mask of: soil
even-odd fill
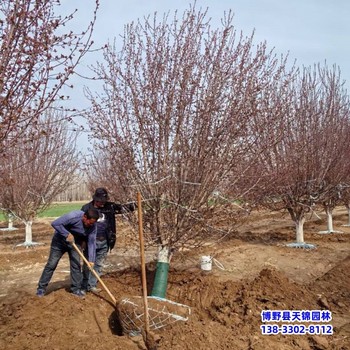
[[[294,228],[288,216],[277,213],[257,212],[248,217],[232,236],[198,249],[175,253],[170,267],[166,302],[170,300],[190,307],[191,313],[187,322],[180,320],[160,329],[154,330],[150,334],[158,349],[235,349],[250,350],[329,349],[350,350],[350,227],[340,227],[348,222],[345,208],[337,208],[334,217],[334,227],[344,233],[318,234],[326,225],[325,216],[320,214],[321,218],[310,218],[304,226],[305,242],[316,244],[316,249],[311,250],[286,247],[295,239]],[[24,241],[24,228],[20,225],[13,231],[0,230],[0,349],[51,349],[55,350],[80,349],[147,349],[142,335],[124,334],[118,310],[122,299],[142,296],[138,236],[123,219],[118,219],[119,234],[116,248],[108,255],[102,279],[119,303],[117,307],[112,303],[108,294],[104,290],[98,294],[88,293],[85,299],[80,299],[69,293],[69,265],[67,255],[62,258],[49,286],[47,295],[41,298],[35,295],[37,283],[48,257],[52,229],[49,220],[41,219],[33,224],[33,240],[44,244],[29,248],[15,245]],[[262,310],[329,310],[332,314],[332,321],[325,323],[333,326],[334,335],[261,335],[261,314]],[[155,268],[154,250],[146,249],[148,287],[151,291]],[[203,271],[200,267],[200,256],[209,255],[214,257],[212,271]],[[211,224],[223,228],[229,226],[230,218],[217,215]]]

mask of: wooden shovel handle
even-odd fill
[[[99,275],[97,273],[90,265],[88,261],[84,255],[73,241],[72,244],[72,245],[77,252],[83,260],[86,265],[87,265],[89,269],[94,275],[107,293],[111,299],[114,304],[115,306],[117,302],[115,298],[107,287],[101,279]]]

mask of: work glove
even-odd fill
[[[125,205],[124,205],[126,209],[128,212],[132,212],[136,210],[137,208],[137,204],[134,202],[130,203],[129,203]]]
[[[70,232],[66,239],[67,242],[70,243],[74,243],[74,237]]]
[[[121,204],[112,202],[111,205],[116,215],[117,214],[122,214],[124,209],[124,208]]]
[[[116,214],[124,214],[135,211],[136,207],[137,209],[137,204],[134,202],[130,202],[132,203],[123,204],[113,203],[113,210],[114,210]]]

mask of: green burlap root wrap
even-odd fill
[[[159,262],[158,261],[157,266],[156,273],[154,281],[154,283],[152,291],[151,296],[162,298],[165,298],[166,294],[168,277],[169,265],[169,263]]]

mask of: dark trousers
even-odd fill
[[[103,264],[106,258],[108,251],[108,245],[107,240],[101,241],[96,240],[96,258],[95,263],[93,268],[97,273],[100,277],[102,270]],[[82,289],[89,290],[96,287],[98,281],[94,274],[90,272],[89,268],[84,263],[83,268],[83,276]],[[87,250],[85,253],[86,257],[87,255]]]
[[[71,291],[74,292],[81,289],[82,275],[80,261],[80,257],[71,244],[66,241],[65,237],[61,235],[56,233],[53,237],[51,244],[50,253],[48,260],[40,278],[38,285],[38,289],[46,290],[61,257],[67,252],[69,256],[70,265]]]

